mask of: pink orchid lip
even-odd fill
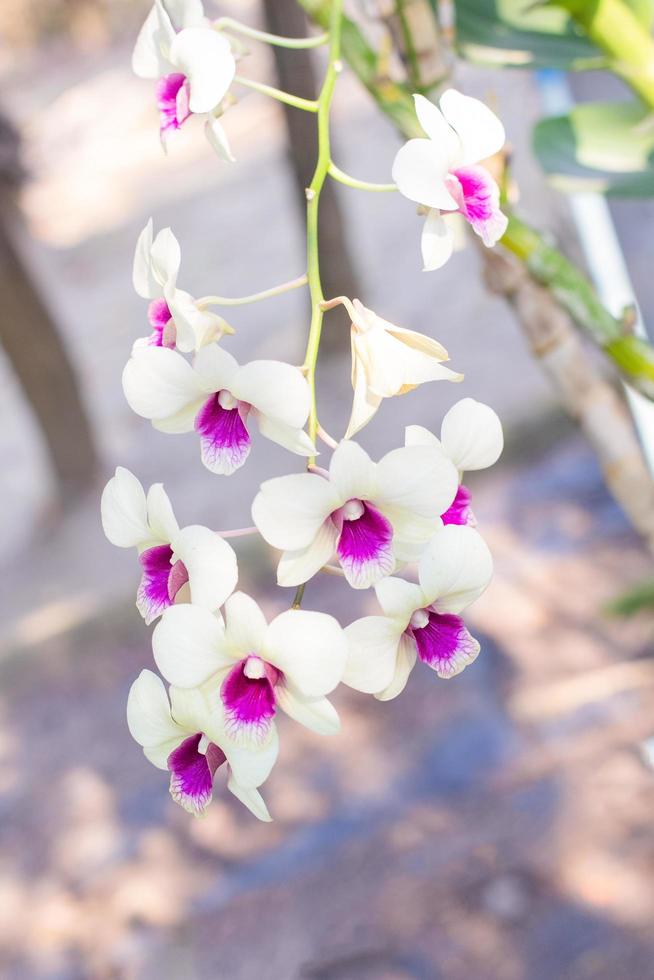
[[[478,650],[478,646],[468,631],[461,617],[450,613],[439,613],[431,606],[413,611],[406,633],[415,641],[419,659],[443,676],[457,672],[462,662],[470,662]]]
[[[345,573],[353,579],[358,579],[365,569],[374,572],[377,568],[380,574],[372,577],[380,578],[383,573],[388,574],[394,564],[392,549],[393,528],[389,521],[370,501],[357,498],[352,498],[330,516],[339,533],[337,548],[337,555]]]
[[[228,390],[222,389],[209,397],[200,408],[195,419],[195,428],[201,438],[203,457],[218,468],[230,472],[242,465],[249,454],[251,446],[251,439],[245,423],[252,407],[247,403],[238,401]]]
[[[148,624],[162,614],[164,610],[174,603],[179,591],[189,580],[188,572],[182,561],[178,560],[173,563],[173,553],[169,544],[154,546],[142,552],[139,558],[143,571],[137,594],[137,607]]]
[[[471,493],[465,485],[460,484],[453,502],[447,510],[441,515],[441,519],[444,525],[450,524],[476,527],[477,521],[471,507]]]
[[[171,73],[159,79],[156,88],[156,100],[160,115],[160,130],[162,137],[166,137],[172,131],[178,130],[185,121],[192,114],[189,107],[189,87],[187,77],[181,73]]]
[[[175,348],[176,344],[176,329],[172,314],[165,299],[155,299],[150,304],[148,308],[148,320],[153,329],[153,333],[150,338],[150,345]]]
[[[215,743],[208,742],[203,752],[201,744],[205,737],[198,733],[184,740],[168,757],[167,763],[171,773],[170,792],[173,799],[189,812],[198,814],[204,811],[212,797],[214,776],[217,769],[226,762],[226,755]]]
[[[499,207],[499,188],[491,175],[483,166],[468,166],[452,171],[447,175],[446,184],[451,195],[458,204],[458,211],[469,223],[486,245],[494,245],[506,228],[506,219]]]
[[[255,653],[251,653],[235,664],[223,681],[220,690],[221,699],[225,708],[229,731],[236,734],[244,728],[262,739],[267,734],[277,709],[275,689],[284,680],[283,673]]]

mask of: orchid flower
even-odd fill
[[[393,179],[404,196],[428,209],[421,245],[425,271],[441,268],[452,254],[454,239],[453,229],[444,219],[441,212],[458,212],[467,220],[486,246],[492,246],[504,235],[508,220],[499,207],[499,188],[487,170],[478,163],[496,154],[505,143],[505,133],[501,122],[489,108],[478,100],[449,88],[439,99],[440,109],[420,94],[414,96],[418,119],[428,139],[411,139],[398,151],[393,164]]]
[[[134,349],[123,373],[123,389],[129,405],[138,415],[151,420],[156,429],[167,433],[199,432],[201,443],[201,457],[205,466],[214,473],[229,475],[242,466],[250,452],[251,440],[246,423],[250,417],[255,420],[262,435],[299,455],[310,456],[315,454],[315,447],[303,428],[309,415],[310,393],[306,380],[299,369],[285,363],[267,360],[254,361],[242,366],[228,353],[214,343],[199,349],[192,366],[179,352],[163,347],[148,346]]]
[[[266,541],[283,552],[276,577],[281,586],[294,586],[307,581],[335,555],[350,585],[357,589],[368,588],[393,572],[397,561],[413,560],[440,524],[439,515],[448,509],[455,497],[458,480],[455,467],[439,450],[428,447],[402,447],[387,454],[376,464],[356,442],[342,441],[334,451],[328,471],[287,475],[264,482],[252,505],[253,521]]]
[[[192,114],[206,115],[205,131],[210,144],[222,159],[233,160],[225,134],[217,119],[222,102],[234,78],[236,67],[229,40],[213,29],[205,16],[200,0],[156,0],[139,34],[132,58],[133,71],[140,77],[158,79],[156,94],[160,118],[160,133],[164,147],[169,136],[181,127]]]
[[[136,247],[133,266],[133,284],[138,296],[151,300],[148,310],[148,320],[154,331],[150,336],[136,341],[137,347],[154,346],[176,348],[184,352],[192,352],[209,343],[218,340],[226,333],[234,334],[234,330],[218,315],[200,308],[190,294],[177,288],[177,278],[181,262],[181,252],[179,244],[170,228],[164,228],[153,238],[153,223],[151,218],[139,236]]]
[[[366,425],[376,412],[383,398],[404,394],[424,382],[442,380],[460,382],[464,377],[443,366],[442,362],[450,358],[440,343],[420,333],[399,327],[381,318],[356,299],[351,303],[346,304],[352,318],[351,332],[353,404],[351,416],[345,436],[347,440]]]
[[[200,816],[212,800],[214,774],[225,762],[228,773],[227,788],[259,819],[267,822],[271,819],[265,804],[257,789],[267,778],[276,760],[279,745],[274,738],[258,751],[244,749],[227,740],[211,718],[189,706],[181,691],[181,698],[171,690],[172,710],[162,679],[149,670],[143,670],[130,689],[127,705],[127,719],[129,730],[136,742],[142,746],[146,758],[158,768],[170,771],[170,791],[172,798],[188,812]],[[205,725],[211,730],[211,736],[205,733]]]
[[[154,658],[161,673],[170,683],[174,706],[176,698],[187,698],[187,705],[199,705],[198,711],[208,716],[204,730],[209,737],[224,730],[226,740],[220,743],[226,753],[228,745],[261,748],[276,738],[275,718],[278,708],[306,727],[321,734],[334,734],[339,728],[339,717],[327,696],[341,681],[347,655],[345,636],[337,620],[326,614],[295,609],[286,610],[268,624],[258,604],[246,594],[237,591],[225,603],[225,622],[199,606],[180,605],[166,611],[153,636]]]
[[[143,572],[137,595],[137,608],[148,625],[175,602],[192,602],[208,610],[217,610],[234,590],[238,577],[236,557],[230,545],[216,533],[201,525],[191,525],[180,529],[174,515],[170,501],[161,484],[153,484],[146,495],[140,482],[129,470],[119,467],[104,489],[101,501],[101,513],[104,532],[111,543],[122,548],[136,547]]]
[[[357,690],[374,694],[381,700],[394,699],[403,689],[418,658],[434,670],[440,678],[449,678],[459,673],[478,656],[480,646],[468,631],[459,613],[482,594],[491,580],[492,562],[489,550],[478,532],[471,528],[449,525],[437,531],[422,554],[419,565],[419,585],[394,577],[385,579],[376,586],[376,594],[385,615],[361,618],[345,628],[350,655],[342,682]]]
[[[484,469],[494,464],[498,459],[503,449],[503,435],[501,422],[492,408],[471,398],[465,398],[455,404],[446,414],[443,420],[440,440],[424,427],[416,425],[408,426],[405,431],[405,445],[410,446],[429,446],[439,448],[452,462],[462,478],[464,471]],[[464,484],[460,482],[455,499],[449,509],[441,515],[443,524],[476,525],[476,520],[471,508],[471,493]]]

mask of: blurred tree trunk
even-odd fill
[[[0,297],[0,341],[38,422],[56,476],[58,501],[65,507],[91,485],[95,476],[97,459],[90,426],[81,398],[76,376],[55,324],[16,245],[20,219],[15,200],[16,188],[24,176],[19,163],[19,138],[12,125],[0,114]]]
[[[324,294],[328,298],[338,295],[358,296],[359,290],[353,263],[348,248],[345,224],[332,181],[327,181],[322,191],[320,205],[319,238],[321,273]],[[315,166],[317,149],[316,120],[313,114],[283,106],[299,206],[304,217],[306,206],[305,188],[310,184]],[[272,47],[280,88],[309,99],[317,98],[318,90],[311,51]],[[273,33],[288,36],[306,36],[309,32],[308,18],[294,0],[263,0],[267,29]],[[343,350],[349,346],[349,319],[343,306],[329,313],[329,328],[324,331],[322,345],[326,351]]]

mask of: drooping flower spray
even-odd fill
[[[267,438],[304,460],[299,470],[263,483],[252,504],[254,527],[216,531],[197,525],[180,528],[161,483],[145,491],[136,476],[120,466],[103,491],[101,511],[105,534],[115,546],[137,549],[141,572],[136,605],[147,624],[158,621],[153,634],[154,661],[162,677],[145,668],[133,683],[126,710],[129,729],[151,763],[169,772],[171,797],[192,814],[202,814],[212,797],[215,775],[225,770],[228,788],[259,820],[271,819],[259,789],[272,770],[280,748],[276,720],[279,711],[321,735],[337,733],[340,719],[330,697],[341,682],[385,701],[401,693],[418,659],[442,678],[452,677],[475,659],[480,649],[459,614],[486,589],[492,574],[491,554],[477,530],[469,492],[461,481],[464,471],[493,465],[502,451],[502,426],[492,409],[467,397],[445,415],[440,439],[422,426],[408,426],[405,443],[375,461],[353,439],[386,401],[431,380],[461,381],[463,376],[446,366],[447,352],[433,337],[388,322],[355,299],[323,296],[318,242],[319,198],[328,178],[365,191],[398,191],[428,210],[421,248],[425,269],[442,266],[453,249],[446,212],[459,212],[489,246],[501,236],[504,225],[497,188],[481,160],[500,149],[505,137],[501,123],[484,104],[449,90],[436,106],[417,95],[415,108],[428,139],[410,141],[396,156],[391,184],[374,184],[346,175],[332,160],[330,141],[331,105],[341,66],[342,0],[332,0],[328,31],[308,38],[282,38],[226,18],[210,21],[199,0],[156,0],[137,40],[132,63],[137,75],[153,80],[163,146],[171,146],[200,115],[209,143],[222,161],[235,161],[221,120],[240,85],[317,116],[317,162],[307,197],[306,274],[245,297],[192,296],[179,287],[182,251],[170,228],[155,233],[151,220],[138,238],[134,261],[133,287],[148,303],[149,335],[135,341],[122,376],[129,407],[163,433],[195,433],[203,465],[223,480],[248,462],[252,424]],[[220,311],[308,286],[311,310],[305,358],[301,368],[268,359],[239,364],[226,348],[234,331]],[[341,303],[351,315],[353,405],[343,440],[337,441],[320,427],[315,382],[324,315]],[[293,49],[327,46],[327,68],[317,101],[307,100],[236,74],[242,51],[238,36]],[[228,539],[256,532],[280,552],[277,585],[294,589],[286,610],[268,623],[255,599],[237,590],[237,557]],[[341,577],[341,587],[375,590],[382,612],[342,627],[333,616],[303,608],[306,584],[323,569]],[[329,462],[316,467],[317,439],[333,451]],[[400,576],[415,569],[417,583]]]

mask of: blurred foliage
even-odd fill
[[[634,587],[606,605],[606,612],[611,615],[629,617],[641,612],[654,612],[654,580],[649,580]]]

